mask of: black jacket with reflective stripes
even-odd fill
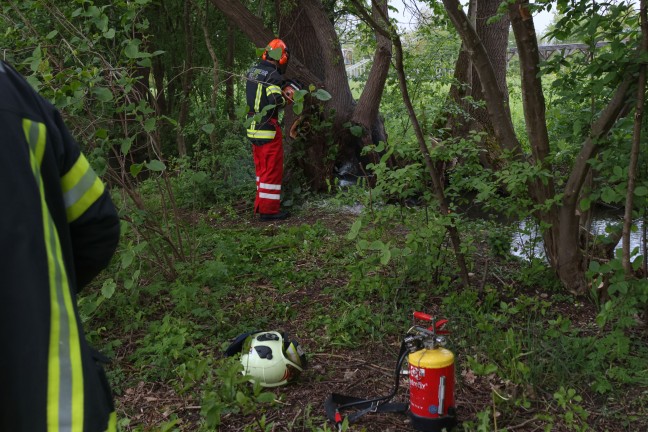
[[[107,266],[119,240],[119,219],[107,190],[90,166],[64,124],[59,112],[33,90],[23,77],[5,63],[0,62],[0,145],[3,155],[0,159],[0,241],[3,251],[0,261],[0,418],[0,431],[25,432],[91,432],[116,431],[116,423],[112,395],[99,359],[101,355],[87,345],[77,309],[76,292]]]
[[[284,82],[283,75],[272,62],[261,60],[258,64],[249,69],[247,74],[246,93],[246,97],[248,109],[248,118],[257,116],[256,114],[263,113],[259,118],[254,118],[251,123],[247,128],[247,136],[254,144],[262,144],[275,138],[275,127],[270,121],[271,118],[277,120],[279,109],[285,106],[285,100],[282,93]],[[264,113],[264,108],[274,105]]]

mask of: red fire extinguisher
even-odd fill
[[[455,379],[454,354],[449,350],[445,348],[447,331],[441,330],[448,320],[435,321],[433,316],[420,312],[414,312],[414,318],[432,323],[431,327],[414,326],[409,330],[405,340],[409,353],[407,358],[409,365],[409,393],[410,405],[409,414],[413,426],[416,430],[428,432],[439,432],[452,429],[457,424],[454,396]]]
[[[395,381],[393,389],[388,395],[368,399],[332,393],[324,403],[327,416],[336,426],[338,430],[342,430],[343,419],[342,410],[357,409],[354,413],[347,416],[349,423],[355,422],[362,416],[371,412],[383,413],[388,412],[407,412],[410,416],[412,427],[419,431],[428,432],[448,432],[457,425],[454,396],[455,379],[454,374],[454,354],[445,348],[447,331],[442,328],[449,320],[436,320],[430,315],[420,312],[414,312],[414,318],[432,323],[429,327],[415,325],[409,329],[402,342],[395,370]],[[409,362],[407,375],[409,376],[409,402],[390,402],[397,393],[405,359]]]

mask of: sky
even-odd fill
[[[416,0],[389,0],[391,5],[399,10],[399,14],[391,15],[397,17],[401,27],[407,28],[413,20],[412,15],[407,9],[404,4],[404,2],[411,5]],[[553,19],[553,12],[542,11],[538,13],[534,14],[534,22],[537,34],[539,34],[544,32]],[[419,7],[424,8],[421,4]],[[463,3],[465,1],[459,0]]]

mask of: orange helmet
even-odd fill
[[[268,60],[268,51],[275,49],[281,49],[281,56],[279,60],[279,65],[283,65],[287,64],[289,57],[289,53],[286,44],[280,39],[275,39],[267,44],[266,49],[262,55],[263,60]]]

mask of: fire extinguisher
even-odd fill
[[[451,430],[457,423],[454,395],[455,379],[454,354],[445,347],[447,340],[445,335],[450,333],[442,329],[448,321],[444,319],[437,321],[430,315],[420,312],[414,312],[414,318],[432,323],[430,327],[414,326],[409,330],[404,340],[408,351],[409,399],[409,414],[413,427],[417,430],[427,432],[440,432],[444,430]]]
[[[414,325],[409,329],[402,342],[395,370],[395,382],[392,391],[386,396],[367,399],[333,393],[327,399],[324,404],[328,419],[341,431],[343,420],[342,411],[352,409],[357,411],[347,416],[348,423],[353,423],[367,413],[407,412],[415,429],[424,432],[436,432],[449,431],[457,425],[457,420],[454,397],[454,354],[445,348],[447,331],[442,329],[449,320],[444,319],[436,321],[433,316],[420,312],[413,312],[414,319],[432,323],[429,327]],[[401,376],[404,372],[403,365],[407,358],[409,365],[406,373],[409,377],[409,402],[390,402],[398,390]]]

